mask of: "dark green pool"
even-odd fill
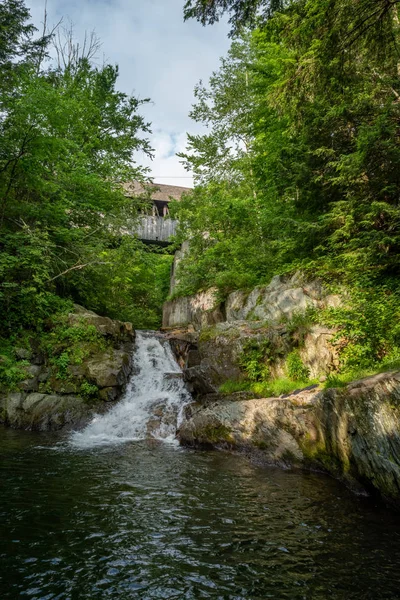
[[[246,600],[251,599],[400,599],[400,518],[364,499],[355,497],[338,483],[324,476],[259,468],[240,458],[221,453],[197,453],[161,443],[136,443],[84,451],[55,446],[56,438],[0,429],[0,483],[1,487],[0,524],[0,598],[61,599],[153,599],[157,598]]]

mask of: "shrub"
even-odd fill
[[[287,371],[289,378],[293,381],[297,380],[300,381],[307,381],[309,377],[309,370],[304,364],[298,352],[293,350],[287,357],[286,361],[286,365]]]
[[[80,394],[84,399],[88,399],[96,397],[98,393],[98,387],[95,385],[91,384],[86,380],[84,381],[83,381],[80,387]]]
[[[337,328],[338,332],[333,339],[339,351],[341,362],[341,371],[346,372],[356,369],[379,369],[380,365],[398,360],[400,353],[400,295],[396,288],[386,286],[362,288],[358,286],[352,289],[351,295],[347,306],[328,309],[322,315],[322,319],[327,326]]]
[[[249,341],[244,347],[239,359],[239,364],[243,369],[248,379],[253,382],[268,380],[270,373],[268,363],[271,345],[269,340],[263,340],[262,342],[256,341]]]

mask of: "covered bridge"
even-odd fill
[[[139,222],[135,227],[134,233],[144,242],[162,245],[168,245],[170,237],[175,234],[178,222],[169,217],[169,203],[173,200],[180,200],[183,193],[191,191],[192,188],[161,184],[142,184],[138,182],[131,182],[124,185],[127,196],[148,198],[148,206],[145,205],[144,214],[140,217]]]

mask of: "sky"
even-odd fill
[[[206,83],[214,70],[218,69],[219,57],[224,55],[229,48],[228,27],[225,21],[205,28],[193,20],[183,22],[183,0],[47,0],[48,25],[53,26],[62,18],[65,25],[73,24],[77,40],[82,40],[85,31],[95,31],[102,43],[99,60],[119,65],[120,76],[118,86],[121,91],[140,98],[150,98],[152,102],[142,107],[140,112],[151,124],[152,134],[149,138],[155,151],[155,159],[151,161],[143,155],[137,157],[138,162],[151,168],[151,174],[155,182],[190,187],[194,184],[191,177],[180,163],[176,153],[185,149],[187,134],[200,132],[200,127],[187,116],[194,101],[193,91],[195,84],[201,79]],[[34,24],[41,31],[46,0],[26,0]]]

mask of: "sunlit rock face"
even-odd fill
[[[356,490],[380,493],[383,498],[400,508],[400,371],[378,375],[354,382],[345,388],[320,391],[309,390],[283,398],[245,399],[241,393],[228,396],[212,395],[203,399],[203,403],[194,405],[187,409],[185,419],[179,430],[179,437],[182,444],[194,446],[211,446],[248,452],[258,460],[281,466],[291,466],[324,470],[341,479]]]
[[[304,312],[310,308],[321,309],[331,306],[338,306],[342,300],[336,295],[328,294],[318,280],[306,281],[300,273],[295,273],[292,277],[278,276],[273,277],[269,285],[256,287],[251,292],[237,291],[231,293],[225,303],[220,303],[218,297],[217,290],[213,288],[195,295],[177,298],[164,304],[163,319],[163,328],[192,325],[197,330],[224,321],[232,323],[243,321],[257,321],[275,325],[280,323],[284,320],[290,320],[295,314]]]
[[[241,357],[250,344],[268,343],[271,347],[271,359],[269,366],[271,378],[286,376],[286,360],[289,353],[296,349],[311,379],[319,379],[337,368],[339,359],[336,348],[331,342],[334,330],[319,325],[310,323],[302,333],[302,340],[300,344],[293,338],[293,320],[311,310],[318,311],[333,306],[338,306],[342,301],[340,297],[328,294],[319,281],[307,281],[297,272],[294,276],[275,276],[267,286],[260,286],[249,292],[238,291],[230,294],[225,303],[220,303],[216,288],[193,296],[177,298],[164,304],[163,323],[171,338],[175,338],[173,329],[181,328],[176,337],[182,337],[182,328],[186,327],[191,336],[191,360],[187,363],[181,355],[181,365],[185,370],[185,378],[192,392],[197,395],[217,392],[220,385],[229,380],[240,380],[243,376]]]
[[[201,328],[214,325],[225,320],[222,308],[219,301],[216,288],[212,288],[204,292],[201,292],[192,296],[180,297],[165,303],[163,307],[163,327],[168,328],[192,325],[196,330],[200,330]]]
[[[295,313],[304,312],[310,308],[324,308],[328,306],[337,304],[341,301],[338,296],[328,295],[319,281],[305,281],[300,273],[296,273],[292,277],[278,276],[273,277],[269,285],[256,287],[249,293],[239,291],[231,293],[228,297],[226,304],[226,321],[249,320],[267,321],[272,324],[278,323],[285,319],[291,319]]]

